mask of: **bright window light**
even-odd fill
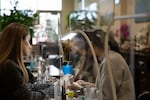
[[[120,0],[115,0],[115,4],[119,4]]]
[[[91,4],[86,8],[84,9],[88,10],[95,11],[97,10],[97,3],[95,2]]]
[[[77,34],[75,33],[70,33],[66,35],[61,38],[61,40],[70,40]]]
[[[19,10],[47,10],[51,11],[56,10],[58,11],[62,10],[62,0],[17,0],[16,1],[18,1],[17,8]],[[3,9],[9,10],[14,8],[13,7],[15,6],[15,1],[16,0],[1,0],[0,5],[0,9],[4,10]]]
[[[38,9],[41,10],[62,10],[62,0],[39,0],[38,5]],[[48,1],[49,1],[49,2],[48,3]]]

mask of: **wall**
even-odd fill
[[[114,6],[115,16],[119,16],[134,15],[135,13],[135,0],[120,0],[120,3]],[[66,29],[67,22],[66,18],[70,11],[75,10],[73,9],[78,9],[76,8],[82,5],[76,5],[77,2],[79,2],[79,0],[63,0],[62,3],[62,16],[61,14],[62,18],[61,16],[62,22],[60,23],[62,23],[61,27],[62,33],[63,34],[69,31],[69,29]],[[123,23],[128,23],[129,27],[131,28],[132,34],[137,35],[142,29],[146,29],[150,23],[150,22],[140,23],[135,23],[134,20],[128,19],[124,19],[126,20],[119,20],[115,21],[113,27],[112,25],[112,29],[115,33],[118,28],[119,30],[120,25]],[[86,4],[84,5],[88,5],[89,3],[97,1],[98,0],[86,0]],[[119,42],[119,39],[118,40]]]
[[[129,25],[132,35],[133,33],[135,38],[136,37],[140,35],[140,34],[144,35],[146,32],[143,31],[143,33],[141,33],[142,28],[143,29],[147,29],[144,31],[148,31],[147,28],[150,23],[150,22],[136,23],[135,22],[133,19],[126,19],[122,20],[119,20],[115,21],[114,25],[112,29],[115,33],[118,28],[119,30],[119,28],[122,23],[127,23]],[[133,15],[135,15],[135,0],[120,0],[120,3],[117,5],[115,5],[115,16],[125,16],[130,15],[128,16]],[[117,38],[117,41],[119,41],[119,38]],[[150,34],[149,37],[150,39]],[[149,43],[150,45],[150,42]]]
[[[74,0],[75,2],[74,1],[75,6],[75,10],[83,9],[82,8],[82,0]],[[84,6],[85,8],[91,4],[98,1],[99,0],[84,0]]]
[[[66,29],[67,23],[67,16],[71,10],[72,11],[74,8],[74,0],[62,0],[62,7],[61,20],[61,33],[64,34],[67,32],[69,32],[69,29]]]

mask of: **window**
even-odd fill
[[[120,2],[120,0],[115,0],[115,4],[119,4]]]
[[[9,15],[11,9],[15,9],[12,7],[16,7],[17,10],[27,10],[38,11],[40,16],[38,25],[35,25],[34,30],[34,36],[32,40],[32,43],[35,44],[39,42],[44,42],[48,40],[48,39],[51,40],[57,39],[58,32],[60,27],[59,27],[60,13],[62,9],[62,0],[0,0],[0,13],[1,15],[5,14]],[[53,36],[50,35],[54,34],[53,35]],[[18,2],[17,4],[15,3]],[[18,6],[15,6],[16,5]]]
[[[39,0],[38,5],[38,10],[55,10],[59,11],[62,10],[62,0],[49,0],[49,2],[48,4],[48,0]],[[30,0],[30,1],[31,1],[32,0]]]
[[[60,27],[59,26],[60,12],[54,12],[56,13],[48,12],[39,12],[39,16],[40,16],[39,20],[39,24],[35,26],[35,32],[34,34],[35,36],[32,41],[33,44],[37,44],[39,42],[46,42],[44,41],[56,42],[58,39],[59,31],[58,31]]]
[[[61,11],[62,9],[62,0],[0,0],[0,9],[6,9],[10,10],[8,9],[13,9],[14,5],[15,7],[15,2],[18,1],[17,8],[17,9],[22,10],[44,10],[55,11],[53,10]]]

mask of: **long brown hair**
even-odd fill
[[[22,50],[21,44],[22,42],[29,33],[29,31],[28,27],[22,24],[15,22],[12,23],[6,26],[2,32],[2,34],[0,38],[0,64],[4,62],[8,59],[10,59],[16,62],[19,66],[23,72],[23,74],[25,78],[26,82],[27,81],[29,80],[27,71],[22,60],[23,55],[22,52],[21,48]]]

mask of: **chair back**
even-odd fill
[[[146,91],[142,93],[138,96],[137,100],[150,100],[150,92],[148,91]]]

